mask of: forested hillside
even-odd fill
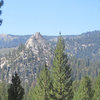
[[[92,62],[88,59],[83,59],[69,58],[65,51],[65,46],[63,38],[60,35],[58,38],[57,44],[53,52],[50,47],[51,47],[50,44],[44,42],[47,41],[38,33],[37,33],[31,37],[26,43],[25,45],[20,45],[17,49],[12,52],[8,52],[10,53],[4,57],[1,57],[0,63],[1,63],[0,73],[1,77],[0,84],[0,96],[1,100],[12,100],[18,98],[25,100],[40,100],[38,99],[45,100],[99,100],[100,98],[100,73],[100,69],[99,67],[100,63],[98,60],[96,63]],[[41,56],[40,52],[41,50],[42,54]]]
[[[68,56],[73,57],[73,56],[77,58],[88,58],[92,60],[95,60],[99,58],[100,60],[100,31],[94,31],[90,32],[84,33],[80,35],[67,35],[63,36],[63,37],[65,41],[65,51],[67,52]],[[31,37],[30,35],[26,36],[28,35],[24,36],[19,36],[15,35],[17,36],[11,35],[1,34],[0,37],[0,46],[1,50],[3,48],[11,48],[16,47],[21,44],[25,44],[27,40]],[[57,42],[57,36],[43,36],[51,45],[52,43],[52,47],[54,48]]]
[[[22,36],[14,35],[0,34],[0,49],[3,48],[9,48],[18,46],[20,44],[24,44],[30,36],[31,35]]]
[[[31,85],[33,81],[41,70],[45,61],[48,63],[48,64],[50,68],[53,62],[52,61],[52,60],[54,56],[54,52],[57,40],[57,37],[50,37],[44,36],[44,37],[38,32],[37,32],[28,39],[25,44],[21,44],[17,47],[15,49],[13,48],[10,52],[10,48],[9,47],[9,52],[6,54],[1,56],[0,61],[0,80],[6,79],[5,80],[6,82],[10,82],[11,78],[11,74],[12,75],[14,71],[17,71],[23,80],[26,81]],[[67,53],[69,60],[70,65],[72,68],[72,74],[73,80],[81,80],[82,77],[86,75],[88,75],[92,78],[95,78],[98,74],[100,70],[99,54],[98,49],[99,51],[99,38],[100,34],[98,32],[100,31],[94,31],[96,32],[85,33],[81,35],[77,36],[61,36],[64,38],[65,48],[65,52]],[[96,54],[92,55],[92,53],[94,50]],[[94,44],[93,48],[92,46],[91,48],[91,44]],[[98,48],[96,52],[94,48]],[[94,38],[94,36],[96,38],[96,42]],[[82,49],[77,49],[77,48],[81,48]],[[5,50],[1,51],[4,52],[4,51]],[[91,40],[92,38],[92,42]],[[80,51],[81,50],[83,51]]]

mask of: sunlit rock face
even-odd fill
[[[48,40],[43,39],[45,38],[39,33],[41,32],[36,32],[35,34],[30,37],[27,41],[25,45],[26,47],[26,49],[30,49],[34,52],[33,53],[37,55],[40,60],[42,56],[43,58],[44,56],[44,58],[48,63],[49,57],[50,59],[53,55],[52,50],[50,44],[46,41]]]

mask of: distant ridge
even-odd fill
[[[31,36],[26,42],[25,45],[26,49],[31,49],[34,53],[35,54],[39,56],[41,52],[42,55],[44,55],[45,60],[47,56],[47,59],[51,54],[52,56],[52,54],[51,50],[52,52],[51,47],[49,43],[40,33],[41,32],[37,32]]]
[[[24,44],[30,36],[31,35],[22,36],[12,35],[4,34],[0,34],[0,48],[10,48],[18,46],[20,44]]]
[[[90,32],[83,33],[80,35],[64,35],[63,37],[65,41],[65,45],[66,51],[69,56],[74,56],[78,58],[88,58],[93,59],[100,58],[100,31],[92,31]],[[26,45],[26,48],[30,47],[35,52],[37,48],[39,52],[39,47],[41,47],[45,48],[49,47],[48,43],[52,45],[52,48],[54,48],[56,44],[57,40],[57,36],[43,36],[39,33],[41,32],[36,32],[35,34],[31,35],[18,36],[16,35],[2,35],[1,33],[0,38],[0,48],[8,48],[17,47],[20,43],[21,45],[21,43]]]

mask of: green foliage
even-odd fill
[[[51,92],[52,84],[50,76],[50,73],[48,69],[48,67],[45,63],[45,66],[43,70],[41,72],[37,80],[37,86],[36,84],[35,88],[33,88],[29,91],[28,100],[50,100],[50,96]]]
[[[8,100],[22,100],[23,98],[24,93],[24,89],[22,88],[20,79],[18,75],[17,74],[16,72],[14,76],[12,76],[12,83],[11,83],[9,88],[8,91]]]
[[[92,78],[93,79],[95,79],[100,71],[100,59],[96,60],[97,61],[92,61],[88,59],[79,59],[72,57],[74,58],[70,58],[70,60],[69,60],[71,64],[70,65],[72,68],[72,76],[74,80],[81,80],[83,77],[88,76]]]
[[[52,74],[53,80],[53,95],[52,93],[53,97],[52,95],[53,100],[72,100],[73,96],[72,87],[71,72],[71,69],[68,63],[68,59],[66,54],[64,53],[64,49],[65,47],[64,42],[61,36],[58,38],[58,40],[57,45],[55,51],[55,56],[53,62],[53,67],[52,72],[53,76]]]
[[[3,82],[1,83],[0,84],[0,100],[7,100],[7,85]]]
[[[0,8],[3,6],[4,2],[5,1],[1,0],[0,3]],[[2,20],[0,18],[0,26],[2,24]],[[1,8],[0,10],[0,16],[2,13]]]
[[[74,94],[74,99],[72,100],[91,100],[92,99],[93,93],[91,81],[89,77],[85,77],[81,80],[80,85],[76,93],[76,90]]]
[[[18,51],[22,52],[20,51],[25,50],[25,45],[24,44],[20,44],[18,47]]]
[[[100,100],[100,73],[99,73],[98,77],[97,77],[94,90],[95,90],[93,99],[91,100]]]
[[[79,87],[80,83],[81,82],[76,80],[74,81],[73,82],[73,92],[76,93]]]

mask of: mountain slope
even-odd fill
[[[22,43],[23,45],[25,43],[30,36],[31,35],[22,36],[14,35],[0,34],[0,48],[8,48],[15,47]]]
[[[0,80],[5,80],[6,82],[10,82],[11,78],[11,75],[14,74],[15,70],[20,75],[22,80],[27,83],[31,85],[31,84],[36,77],[38,73],[39,73],[43,66],[45,62],[50,66],[51,64],[50,60],[53,56],[53,53],[50,46],[49,47],[49,43],[39,34],[41,33],[36,33],[36,34],[31,36],[27,41],[25,45],[26,46],[22,45],[17,49],[16,48],[13,52],[9,52],[9,54],[1,58],[0,59]]]
[[[51,50],[50,45],[39,32],[36,32],[35,35],[33,35],[29,38],[25,44],[26,48],[29,48],[27,49],[31,48],[34,53],[38,55],[40,51],[43,55],[51,55],[50,52],[51,54]],[[42,48],[42,49],[41,50],[41,48]]]
[[[65,41],[65,46],[67,54],[71,57],[75,56],[77,58],[83,58],[96,59],[100,58],[100,31],[94,31],[90,32],[84,33],[80,35],[69,35],[63,36],[63,37]],[[35,45],[36,47],[35,42],[41,43],[40,44],[38,47],[35,48],[37,48],[42,46],[41,41],[41,37],[43,38],[42,43],[45,44],[46,42],[45,43],[44,39],[50,43],[50,45],[51,43],[53,48],[54,48],[56,44],[57,40],[57,36],[40,36],[38,32],[36,38],[35,38],[34,39],[34,34],[32,37],[28,36],[22,36],[6,35],[0,35],[0,48],[15,47],[19,45],[20,43],[25,44],[26,42],[27,46],[28,47],[32,47],[32,49]],[[32,42],[33,42],[35,43],[32,45],[29,44]],[[40,38],[40,41],[37,41],[37,38]],[[36,51],[34,47],[33,51],[34,50],[35,53],[37,50]],[[26,41],[29,39],[29,37],[30,39],[30,40],[31,41]],[[32,39],[31,38],[33,38],[34,41],[32,41]],[[43,45],[44,47],[42,48],[45,48],[45,45]],[[39,35],[40,37],[37,36]]]
[[[48,37],[48,40],[44,38],[41,34],[37,32],[33,35],[26,41],[25,45],[21,45],[17,48],[11,52],[10,52],[6,55],[2,57],[0,57],[0,78],[1,82],[3,80],[7,82],[10,82],[12,74],[14,74],[15,70],[20,75],[21,79],[25,87],[26,85],[30,86],[37,76],[43,67],[45,62],[51,67],[52,65],[54,47],[55,47],[57,41],[57,37]],[[69,56],[72,56],[72,59],[69,58],[69,61],[72,68],[73,74],[72,72],[73,79],[81,79],[81,77],[85,75],[89,75],[93,77],[96,77],[98,74],[100,70],[100,63],[99,58],[97,62],[93,60],[96,57],[100,58],[99,51],[98,53],[99,48],[100,34],[98,33],[97,35],[93,34],[95,36],[93,36],[90,34],[84,34],[76,36],[64,36],[65,41],[65,45],[66,51]],[[95,56],[91,54],[95,49],[96,47],[97,49],[98,50],[94,52]],[[80,59],[75,59],[74,59],[73,55],[74,56]],[[84,57],[81,60],[80,58]],[[97,39],[96,41],[94,40]],[[92,58],[92,63],[91,61]],[[92,38],[92,42],[91,40]],[[99,42],[96,42],[97,41]],[[84,59],[85,58],[87,59]]]
[[[100,58],[100,31],[92,31],[94,32],[89,32],[76,36],[75,36],[68,38],[67,36],[65,40],[66,44],[65,42],[66,46],[66,52],[70,53],[69,54],[78,58],[90,58],[91,60],[91,58],[95,59]]]

